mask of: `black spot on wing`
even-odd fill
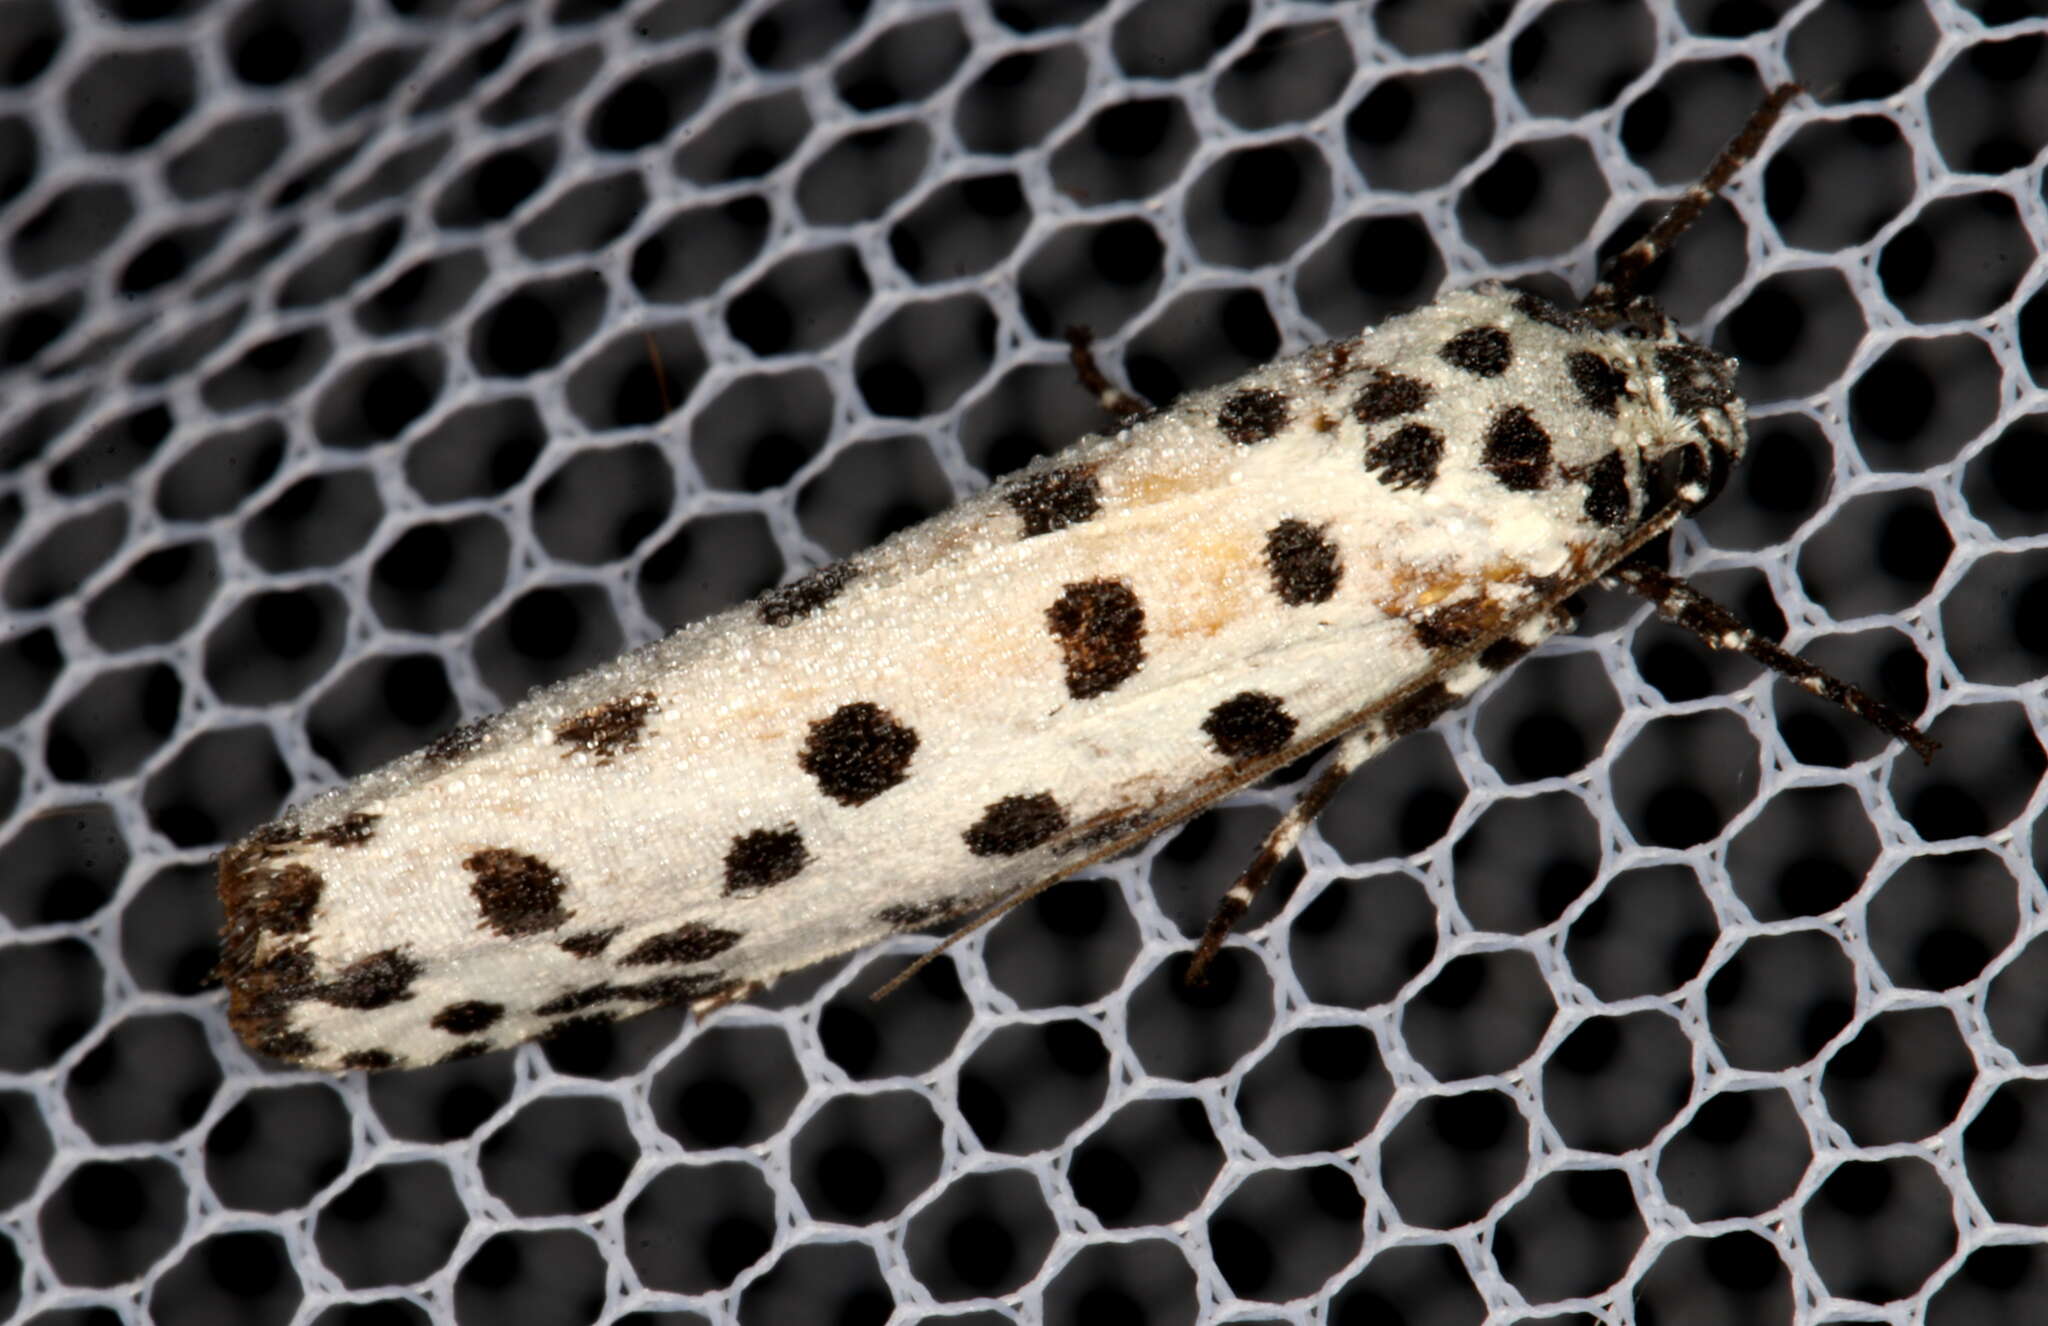
[[[584,932],[564,937],[557,941],[558,948],[574,957],[587,959],[601,955],[609,945],[622,931],[623,927],[615,926],[609,928]]]
[[[1336,544],[1326,537],[1322,529],[1299,519],[1289,518],[1278,523],[1267,533],[1265,557],[1271,583],[1277,596],[1289,606],[1298,606],[1326,602],[1334,595],[1342,576],[1341,558]]]
[[[637,748],[648,719],[659,708],[652,692],[616,698],[585,710],[561,722],[554,730],[554,741],[569,748],[564,754],[587,753],[597,765],[605,765]]]
[[[338,848],[361,846],[371,841],[375,835],[375,827],[380,817],[374,814],[355,812],[347,815],[333,824],[307,835],[308,841]]]
[[[1627,390],[1627,375],[1603,356],[1589,351],[1575,349],[1566,356],[1567,371],[1581,402],[1591,409],[1610,417],[1618,416],[1618,403]]]
[[[812,723],[797,762],[827,796],[849,807],[864,804],[904,781],[920,741],[917,733],[880,706],[866,701],[843,705],[826,718]]]
[[[328,1004],[352,1010],[374,1010],[412,997],[411,985],[424,973],[424,965],[399,949],[389,949],[369,955],[350,964],[317,989],[317,997]]]
[[[621,965],[685,964],[705,961],[726,951],[739,942],[743,936],[737,932],[699,923],[691,922],[643,940],[618,959]]]
[[[1508,333],[1499,327],[1482,326],[1469,328],[1454,335],[1439,348],[1438,355],[1444,362],[1462,371],[1484,378],[1497,377],[1505,373],[1512,360],[1513,346]]]
[[[1392,373],[1384,369],[1376,369],[1352,403],[1352,412],[1359,422],[1366,425],[1382,423],[1419,410],[1431,400],[1432,390],[1427,384],[1414,378]]]
[[[1297,730],[1297,721],[1287,712],[1280,698],[1263,692],[1243,691],[1214,706],[1201,725],[1218,753],[1231,760],[1255,759],[1271,755],[1285,749]]]
[[[1382,719],[1383,728],[1390,739],[1401,737],[1428,727],[1461,702],[1461,698],[1454,694],[1441,682],[1432,682],[1390,707]]]
[[[1027,478],[1008,488],[1005,499],[1022,522],[1024,538],[1035,537],[1087,522],[1100,512],[1100,483],[1093,466],[1075,465],[1046,471]]]
[[[1436,480],[1444,448],[1442,435],[1435,429],[1423,424],[1410,424],[1402,427],[1388,437],[1372,444],[1365,453],[1365,466],[1384,486],[1394,489],[1418,488],[1425,490]]]
[[[1484,446],[1483,463],[1502,485],[1511,491],[1528,492],[1543,489],[1548,482],[1552,450],[1551,438],[1528,410],[1518,405],[1503,407],[1488,426]]]
[[[1069,817],[1049,792],[1006,797],[985,807],[982,816],[963,833],[963,838],[973,855],[988,857],[1017,855],[1043,845],[1066,828]]]
[[[810,855],[796,826],[791,823],[772,829],[757,829],[734,837],[724,860],[724,892],[729,895],[751,893],[792,879],[809,863]]]
[[[859,574],[853,566],[842,562],[820,567],[795,581],[768,591],[757,601],[757,615],[763,623],[772,627],[786,627],[818,611],[838,596]]]
[[[489,715],[462,723],[437,737],[422,750],[422,758],[430,763],[451,764],[466,757],[482,746],[501,716]]]
[[[1587,478],[1584,511],[1588,519],[1604,527],[1613,528],[1625,524],[1631,513],[1631,496],[1628,485],[1625,464],[1619,452],[1611,452],[1596,462]]]
[[[572,1036],[606,1026],[620,1019],[621,1010],[606,1007],[586,1014],[565,1018],[547,1025],[537,1035],[537,1039],[551,1043],[566,1037]]]
[[[377,1071],[389,1069],[398,1066],[398,1059],[390,1052],[380,1048],[375,1048],[350,1052],[344,1055],[341,1062],[344,1068],[352,1070]]]
[[[1476,662],[1490,672],[1499,673],[1528,654],[1532,647],[1511,635],[1505,635],[1489,644],[1477,655]]]
[[[1229,396],[1218,410],[1217,427],[1234,443],[1247,446],[1268,440],[1285,427],[1289,419],[1288,402],[1282,394],[1269,388],[1247,388]]]
[[[741,983],[720,971],[669,974],[617,988],[622,996],[653,1006],[663,1006],[726,995],[741,989]]]
[[[893,928],[908,931],[918,930],[965,915],[973,909],[973,904],[965,897],[949,896],[920,902],[893,904],[883,907],[874,913],[874,919]]]
[[[302,1060],[320,1053],[320,1047],[311,1038],[289,1029],[286,1024],[292,1008],[301,1001],[319,996],[321,988],[312,978],[313,960],[302,945],[280,949],[259,960],[254,956],[255,936],[251,927],[238,926],[232,908],[229,927],[223,938],[221,971],[229,990],[229,1021],[240,1037],[260,1052],[278,1058]]]
[[[255,1043],[259,1053],[272,1058],[295,1062],[307,1060],[319,1054],[321,1048],[312,1038],[300,1032],[279,1030],[262,1036]]]
[[[472,873],[471,892],[479,907],[481,924],[503,938],[517,938],[553,929],[563,924],[573,914],[559,906],[567,884],[544,860],[506,848],[485,848],[469,856],[461,864]]]
[[[1048,630],[1061,647],[1067,692],[1075,699],[1089,699],[1112,691],[1136,674],[1143,665],[1144,610],[1134,591],[1121,580],[1099,579],[1067,584],[1059,598],[1045,610]]]
[[[502,1004],[487,1001],[471,1000],[447,1005],[436,1012],[429,1021],[432,1027],[452,1035],[471,1035],[488,1029],[502,1018],[506,1010]]]
[[[292,1003],[318,995],[318,987],[313,978],[313,959],[304,948],[295,947],[279,950],[258,966],[256,973],[267,988],[261,994],[267,1011],[278,1012],[289,1008]]]
[[[257,925],[266,932],[279,936],[308,933],[325,886],[323,877],[316,871],[302,863],[292,863],[267,874],[269,879],[260,904],[251,911]]]
[[[1408,621],[1419,644],[1433,652],[1459,651],[1499,627],[1500,606],[1483,593],[1451,602],[1440,604],[1412,615]]]
[[[600,1004],[616,1001],[625,997],[617,986],[606,981],[562,993],[534,1007],[532,1011],[535,1016],[552,1017],[581,1012]]]

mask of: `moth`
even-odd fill
[[[1571,620],[1564,601],[1597,581],[1632,589],[1715,648],[1740,650],[1928,754],[1934,747],[1906,718],[1776,646],[1640,556],[1642,548],[1716,495],[1746,442],[1733,361],[1689,339],[1634,285],[1761,144],[1796,87],[1778,87],[1707,172],[1640,241],[1616,256],[1578,309],[1488,283],[1153,410],[1109,387],[1078,337],[1075,364],[1121,421],[911,530],[448,733],[417,753],[304,802],[220,854],[230,1023],[258,1053],[324,1070],[387,1069],[469,1057],[592,1020],[680,1002],[707,1012],[796,969],[896,932],[992,913],[1178,822],[1302,755],[1333,745],[1326,764],[1222,901],[1190,964],[1197,974],[1350,771],[1400,736],[1424,728]]]

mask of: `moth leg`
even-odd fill
[[[1927,762],[1939,746],[1904,716],[1852,684],[1842,680],[1752,631],[1725,608],[1678,578],[1639,559],[1631,559],[1612,568],[1603,579],[1619,584],[1649,600],[1663,619],[1689,630],[1711,649],[1741,652],[1810,692],[1832,702],[1891,737],[1910,746]]]
[[[1221,899],[1190,962],[1185,979],[1190,986],[1205,983],[1207,970],[1234,926],[1274,875],[1279,865],[1295,851],[1301,837],[1353,771],[1391,741],[1380,723],[1367,723],[1338,740],[1329,764],[1280,819],[1241,875]]]
[[[1065,332],[1070,348],[1070,361],[1081,384],[1119,424],[1127,424],[1148,413],[1152,407],[1139,397],[1116,386],[1102,371],[1093,353],[1093,332],[1084,327],[1070,325]]]
[[[1274,827],[1250,863],[1218,905],[1191,960],[1185,979],[1190,985],[1202,983],[1206,971],[1233,928],[1287,856],[1295,850],[1308,825],[1316,819],[1351,773],[1399,738],[1428,725],[1462,703],[1489,680],[1555,633],[1571,630],[1577,619],[1564,604],[1554,604],[1528,615],[1516,627],[1440,675],[1436,684],[1409,697],[1408,703],[1385,710],[1338,739],[1328,766]]]

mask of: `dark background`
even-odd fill
[[[2038,787],[2048,592],[2042,150],[2048,131],[2047,21],[2028,3],[1084,3],[399,3],[0,0],[0,1313],[40,1322],[578,1320],[1335,1321],[1554,1321],[2037,1320],[2048,1307],[2048,1036]],[[336,1081],[277,1072],[232,1041],[213,987],[211,852],[287,803],[642,640],[877,540],[1103,422],[1064,364],[1063,326],[1093,327],[1112,373],[1161,400],[1494,274],[1567,295],[1693,177],[1775,81],[1811,91],[1651,285],[1682,323],[1743,360],[1752,456],[1720,502],[1674,540],[1673,564],[1772,633],[1925,721],[1946,749],[1928,770],[1853,721],[1593,589],[1583,622],[1461,713],[1362,771],[1198,993],[1178,982],[1186,947],[1305,769],[1023,909],[877,1007],[864,998],[927,941],[911,938],[798,976],[696,1028],[678,1013],[438,1070]]]

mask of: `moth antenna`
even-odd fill
[[[1613,567],[1603,579],[1629,589],[1648,600],[1664,620],[1687,629],[1712,649],[1743,653],[1812,694],[1825,698],[1894,739],[1904,742],[1929,763],[1939,745],[1903,715],[1858,688],[1752,631],[1727,609],[1683,581],[1637,557]]]
[[[1103,373],[1092,349],[1094,337],[1090,329],[1077,325],[1067,327],[1065,334],[1070,346],[1069,356],[1070,362],[1081,384],[1119,424],[1129,424],[1154,408],[1140,397],[1117,386]]]
[[[1659,259],[1696,220],[1742,166],[1752,160],[1789,101],[1803,91],[1802,85],[1786,82],[1774,88],[1741,129],[1715,157],[1699,180],[1682,194],[1643,236],[1609,260],[1582,306],[1589,311],[1617,315],[1635,296],[1635,287],[1644,271]]]

